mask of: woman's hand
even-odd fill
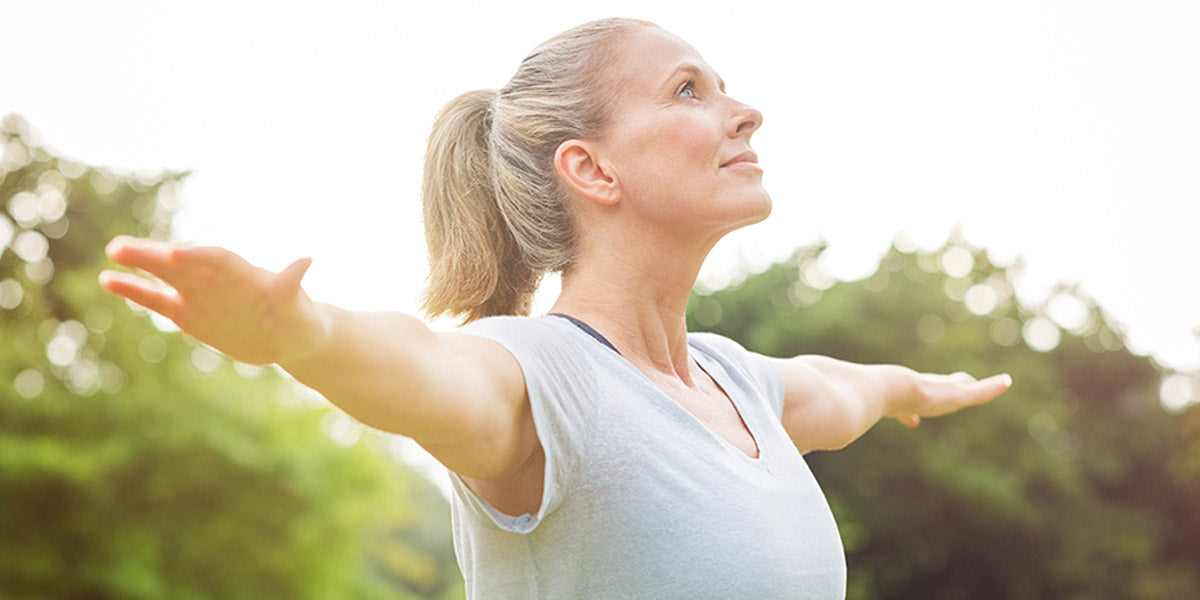
[[[144,277],[124,272],[104,271],[99,279],[105,289],[169,318],[187,334],[242,362],[264,364],[302,357],[315,352],[329,336],[329,324],[299,285],[312,259],[298,260],[278,274],[252,265],[233,252],[217,247],[176,247],[160,241],[120,236],[108,243],[106,253],[116,263],[154,276],[172,288],[168,290]]]
[[[911,394],[896,395],[890,411],[886,416],[895,418],[908,427],[915,427],[919,425],[922,417],[935,417],[951,413],[966,407],[987,403],[1008,389],[1012,382],[1011,377],[1006,374],[995,375],[979,381],[963,371],[949,375],[940,375],[920,373],[913,373],[914,385]]]

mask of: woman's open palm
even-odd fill
[[[327,334],[319,312],[299,285],[312,259],[299,259],[278,274],[256,267],[231,251],[217,247],[176,247],[160,241],[120,236],[110,242],[105,251],[115,263],[153,275],[172,289],[166,289],[143,276],[114,271],[101,272],[100,281],[106,290],[163,315],[177,324],[182,331],[240,361],[257,364],[265,364],[303,356],[317,349]]]

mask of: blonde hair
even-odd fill
[[[422,190],[426,239],[432,271],[423,306],[430,316],[445,314],[463,317],[467,322],[487,316],[529,314],[532,297],[543,274],[570,268],[576,249],[574,226],[566,197],[553,163],[557,148],[564,140],[587,138],[598,134],[608,119],[615,93],[601,88],[612,44],[634,28],[655,27],[652,23],[628,19],[606,19],[585,24],[558,35],[534,49],[503,89],[470,91],[449,102],[436,119],[427,149]]]

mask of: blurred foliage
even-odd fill
[[[835,282],[820,271],[821,246],[800,249],[793,257],[722,291],[692,295],[688,326],[729,335],[754,350],[770,355],[823,354],[860,362],[891,362],[930,372],[965,370],[979,377],[1008,371],[1015,385],[995,403],[924,422],[915,432],[888,420],[842,451],[810,454],[807,458],[835,511],[847,552],[851,599],[1200,598],[1200,405],[1172,415],[1160,405],[1158,391],[1164,372],[1152,359],[1130,353],[1119,329],[1093,300],[1063,285],[1043,306],[1024,307],[1012,291],[1018,266],[1001,268],[956,234],[937,252],[891,249],[872,276],[857,282]]]
[[[453,558],[446,501],[427,481],[399,465],[386,453],[386,439],[374,433],[336,441],[322,430],[342,417],[275,371],[234,364],[175,333],[160,331],[147,316],[100,290],[95,277],[106,265],[102,247],[115,234],[167,236],[173,207],[171,191],[184,175],[135,176],[78,164],[47,152],[20,118],[8,116],[0,132],[0,380],[0,598],[461,598],[462,582]]]

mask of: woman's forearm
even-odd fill
[[[447,402],[431,402],[438,396],[439,376],[446,377],[442,370],[448,361],[444,355],[446,343],[420,320],[404,314],[385,312],[353,312],[328,304],[318,304],[317,309],[327,328],[325,339],[317,348],[301,356],[282,359],[278,364],[299,381],[319,392],[331,402],[365,424],[382,430],[410,435],[420,434],[454,408]]]

